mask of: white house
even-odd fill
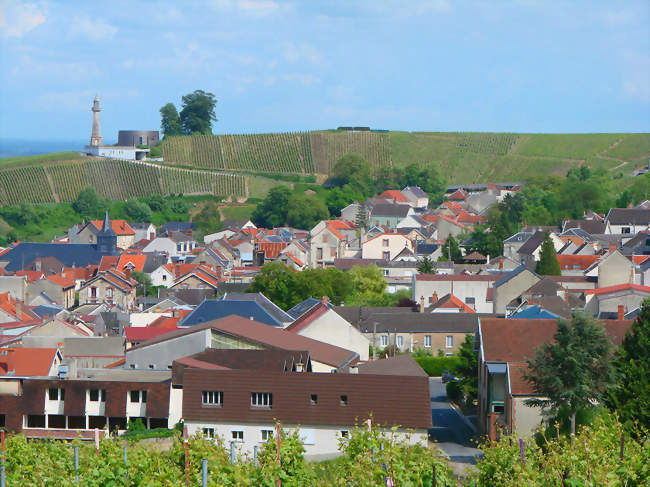
[[[405,236],[399,233],[383,233],[368,240],[362,243],[362,259],[375,259],[392,260],[406,248],[413,252],[413,242]]]

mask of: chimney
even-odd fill
[[[131,267],[129,266],[128,265],[125,269],[125,274],[127,279],[130,279],[131,277]]]
[[[322,299],[322,303],[326,306],[330,305],[329,304],[329,300],[328,296],[323,296]]]
[[[609,247],[609,251],[610,253],[616,250],[617,246],[614,244],[610,244]]]
[[[625,306],[623,305],[618,305],[618,309],[617,318],[618,320],[622,320],[624,319],[625,311]]]
[[[419,312],[422,313],[424,312],[424,298],[422,295],[420,298]]]
[[[432,296],[432,304],[435,304],[437,302],[438,298],[437,291],[434,291],[433,295]]]

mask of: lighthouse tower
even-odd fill
[[[94,99],[93,105],[91,110],[93,113],[93,118],[92,131],[90,143],[90,147],[98,147],[102,145],[102,139],[100,131],[100,117],[99,113],[101,110],[99,103],[99,99],[97,95]]]

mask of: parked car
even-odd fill
[[[443,370],[441,378],[442,378],[442,383],[450,382],[451,381],[457,381],[461,380],[454,375],[454,374],[447,370]]]

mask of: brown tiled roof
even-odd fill
[[[557,321],[549,319],[516,319],[494,318],[481,318],[480,322],[481,342],[485,362],[519,362],[534,358],[535,350],[543,344],[552,342],[557,329]],[[633,320],[605,320],[603,323],[606,331],[612,341],[616,346],[621,344],[626,332],[632,324]]]
[[[363,421],[372,415],[375,424],[389,426],[398,425],[408,428],[431,428],[431,414],[428,379],[423,377],[358,374],[332,374],[280,372],[240,370],[204,370],[187,368],[184,372],[183,383],[183,418],[187,420],[204,421],[270,423],[279,422],[306,425],[352,425]],[[200,393],[205,390],[223,391],[223,407],[202,407]],[[272,394],[272,408],[251,407],[251,392],[267,392]],[[341,403],[341,395],[347,396],[347,406]],[[317,403],[312,405],[311,394],[317,395]]]
[[[273,348],[283,350],[307,350],[313,360],[335,367],[348,365],[358,359],[358,354],[349,350],[309,338],[235,315],[195,325],[188,328],[169,333],[131,348],[130,350],[142,348],[146,346],[207,329],[211,329],[242,338]]]
[[[388,375],[409,376],[413,376],[428,377],[428,375],[422,368],[413,358],[410,354],[402,354],[394,357],[378,360],[368,362],[358,365],[358,374],[365,374]]]
[[[321,302],[314,306],[301,316],[295,321],[284,329],[293,333],[297,333],[306,327],[312,322],[319,317],[326,313],[330,308]]]
[[[498,274],[482,274],[478,275],[460,274],[418,274],[415,280],[422,281],[497,281],[506,275],[506,273],[500,273]]]
[[[266,370],[271,371],[291,371],[293,364],[301,362],[306,365],[309,360],[309,352],[305,351],[277,350],[240,350],[208,349],[202,352],[180,359],[174,362],[193,368]]]
[[[510,393],[516,395],[532,395],[536,393],[531,383],[524,379],[523,375],[529,372],[529,366],[525,363],[508,363],[508,372]]]

